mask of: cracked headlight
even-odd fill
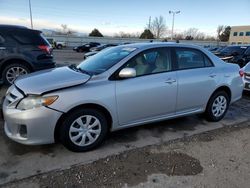
[[[36,108],[43,106],[48,106],[54,103],[58,98],[58,96],[45,96],[47,97],[41,96],[29,96],[25,98],[20,101],[16,108],[20,110],[26,110]]]

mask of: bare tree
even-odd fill
[[[65,24],[61,24],[62,29],[62,33],[65,34],[67,34],[68,28],[69,27]]]
[[[197,28],[190,28],[186,30],[183,32],[183,33],[185,37],[189,36],[187,37],[192,37],[194,40],[197,36],[198,32],[199,32]]]
[[[206,35],[205,34],[204,32],[198,32],[195,38],[193,39],[198,40],[205,40]]]
[[[217,30],[217,39],[219,42],[220,36],[225,29],[225,26],[223,25],[218,25]]]
[[[160,38],[164,36],[166,32],[167,28],[165,21],[166,20],[162,17],[164,16],[158,16],[160,17],[155,17],[150,27],[151,27],[151,31],[152,31],[156,38]]]
[[[136,32],[137,33],[126,33],[121,31],[121,32],[115,34],[114,37],[123,38],[139,38],[140,37],[140,33]]]

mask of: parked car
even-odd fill
[[[66,42],[58,41],[56,41],[52,38],[47,38],[47,40],[54,49],[61,49],[66,47]]]
[[[111,47],[117,46],[117,44],[104,44],[100,45],[96,47],[91,48],[90,50],[91,52],[96,51],[100,51],[106,48]]]
[[[1,81],[8,85],[12,84],[16,78],[20,75],[29,73],[34,71],[51,68],[55,67],[55,63],[53,60],[52,49],[47,40],[43,36],[41,32],[37,30],[33,30],[20,26],[0,25],[0,77]]]
[[[87,43],[83,45],[76,47],[73,48],[74,51],[79,52],[88,52],[91,50],[89,49],[100,45],[100,43],[94,42],[89,42],[91,43]]]
[[[84,56],[84,60],[96,54],[100,51],[105,49],[108,48],[113,47],[118,45],[116,44],[104,44],[106,45],[102,45],[95,47],[92,48],[91,47],[90,52],[85,53]]]
[[[219,121],[224,117],[230,104],[240,99],[242,95],[243,83],[239,73],[239,66],[234,64],[228,64],[206,50],[197,46],[172,43],[139,43],[110,48],[100,52],[77,66],[62,67],[24,76],[16,80],[8,90],[3,105],[3,112],[5,124],[5,132],[8,137],[17,142],[24,144],[46,144],[60,141],[64,146],[73,151],[84,151],[92,149],[102,143],[108,132],[135,126],[198,113],[204,113],[208,121]]]
[[[98,53],[100,51],[93,51],[85,53],[83,58],[84,60]]]
[[[238,64],[241,68],[242,67],[250,60],[250,46],[228,46],[218,53],[215,53],[215,55],[216,55],[226,62]]]
[[[244,90],[249,91],[250,91],[250,60],[240,71],[240,73],[242,77],[244,85]]]

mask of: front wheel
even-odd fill
[[[229,98],[228,94],[224,91],[219,91],[212,95],[208,102],[205,114],[208,121],[211,121],[216,122],[221,120],[225,115],[228,109],[229,103]]]
[[[108,131],[108,127],[106,117],[101,112],[94,109],[77,109],[79,110],[74,111],[68,115],[63,123],[61,128],[60,129],[60,140],[65,147],[72,151],[77,152],[81,152],[90,150],[100,145],[104,139]]]

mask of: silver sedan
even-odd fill
[[[136,44],[123,45],[105,50],[89,58],[77,66],[63,67],[30,74],[19,78],[8,90],[3,105],[3,111],[5,123],[5,134],[13,140],[23,144],[46,144],[60,141],[64,146],[73,151],[84,151],[92,149],[102,143],[108,132],[158,121],[200,113],[204,113],[208,121],[219,121],[224,117],[230,104],[240,99],[242,95],[243,83],[239,73],[239,65],[227,64],[211,53],[204,49],[196,46],[170,43],[141,43]]]

